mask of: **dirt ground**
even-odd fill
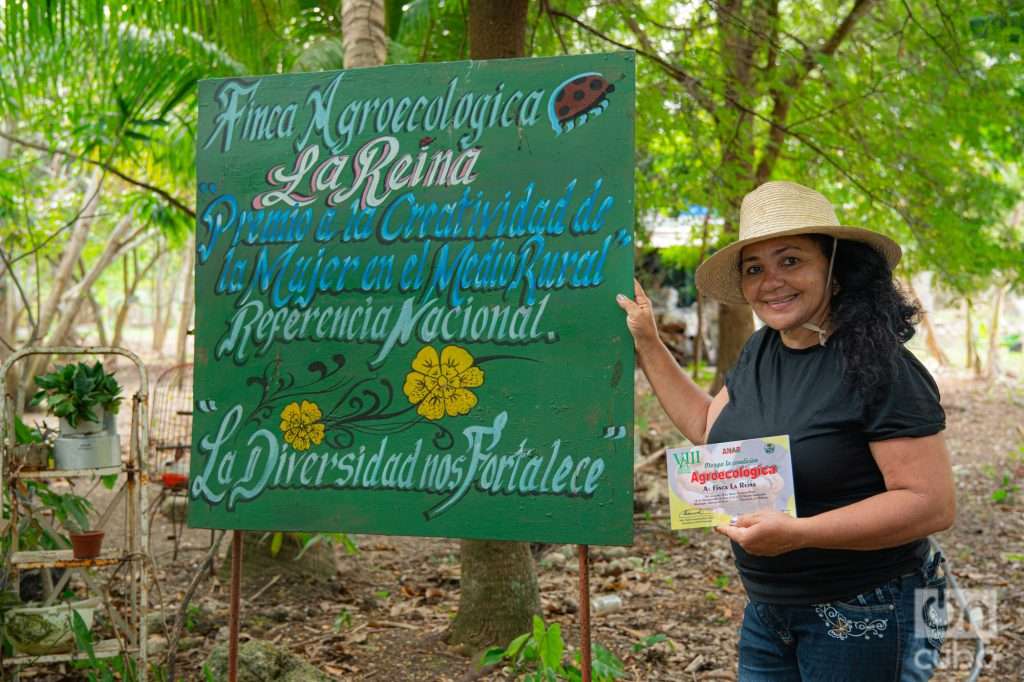
[[[353,557],[336,548],[336,570],[311,575],[292,565],[268,564],[247,555],[242,585],[242,637],[271,640],[303,657],[334,678],[346,680],[440,680],[507,679],[501,670],[479,674],[470,660],[444,645],[439,638],[456,612],[459,595],[458,541],[384,536],[354,536],[360,552]],[[593,616],[593,640],[615,652],[625,663],[628,680],[735,680],[737,633],[745,601],[726,539],[708,531],[670,531],[661,469],[639,476],[634,546],[626,548],[592,548],[592,597],[615,595],[621,599],[621,609]],[[983,680],[1024,679],[1024,492],[1015,488],[1024,482],[1024,386],[1021,382],[992,384],[955,375],[939,375],[958,490],[959,515],[955,527],[937,538],[961,587],[979,599],[996,599],[997,634],[987,641]],[[189,610],[178,653],[178,679],[203,680],[201,665],[214,645],[227,639],[227,541],[221,546],[218,577],[203,579]],[[578,645],[576,548],[547,547],[540,557],[538,571],[545,621],[560,623],[571,651]],[[176,560],[172,559],[172,528],[165,515],[154,518],[153,543],[159,586],[170,619],[210,542],[209,531],[185,530]],[[975,651],[972,639],[951,639],[946,642],[938,680],[965,680]],[[649,396],[640,395],[638,409],[645,450],[676,439]],[[667,639],[645,649],[642,640],[661,633]],[[956,625],[964,625],[958,609],[952,609]]]

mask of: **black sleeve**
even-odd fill
[[[945,428],[945,413],[941,406],[938,387],[929,372],[911,352],[901,346],[897,360],[897,370],[887,385],[876,399],[865,408],[865,432],[869,441],[877,441],[903,437],[924,437],[940,432]]]

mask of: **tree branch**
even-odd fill
[[[806,49],[799,68],[792,73],[782,88],[773,88],[771,92],[773,103],[771,118],[773,125],[755,174],[755,182],[758,186],[769,179],[779,156],[785,138],[783,125],[787,118],[794,96],[799,90],[809,74],[817,68],[819,56],[832,56],[851,32],[856,24],[867,12],[877,0],[856,0],[853,6],[840,24],[819,50]]]
[[[20,280],[17,276],[13,268],[13,263],[8,257],[1,245],[0,247],[0,258],[3,261],[6,271],[10,276],[22,300],[28,315],[29,327],[33,329],[36,325],[32,313],[32,307],[29,302],[21,284]]]
[[[679,67],[672,64],[660,55],[644,49],[622,43],[583,22],[571,15],[551,7],[547,0],[542,0],[549,15],[567,20],[596,37],[620,48],[634,51],[646,57],[660,66],[669,76],[683,85],[689,95],[709,114],[717,121],[717,105],[708,93],[709,92],[702,82]]]
[[[165,190],[140,180],[133,178],[110,164],[85,157],[57,148],[51,148],[44,145],[21,139],[0,131],[0,136],[20,146],[46,152],[54,155],[58,154],[83,162],[94,165],[132,185],[156,194],[162,198],[172,206],[194,219],[196,215],[194,211]]]

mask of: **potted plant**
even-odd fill
[[[90,365],[80,363],[65,365],[50,373],[37,376],[35,380],[40,389],[33,398],[32,404],[37,405],[45,401],[49,412],[60,418],[60,435],[54,443],[54,458],[57,469],[81,469],[117,466],[120,462],[120,452],[114,417],[122,401],[121,388],[112,374],[106,372],[100,362]]]
[[[24,654],[36,656],[71,651],[74,646],[73,613],[78,613],[87,627],[91,630],[95,611],[101,604],[99,597],[73,602],[65,602],[47,606],[29,604],[7,608],[3,616],[3,627],[4,637],[12,644],[15,654]]]
[[[49,490],[45,493],[39,493],[43,503],[52,510],[57,521],[67,530],[75,559],[91,559],[100,555],[104,531],[91,529],[90,513],[93,509],[92,504],[84,497],[71,493],[57,493]]]
[[[116,414],[122,401],[121,388],[113,375],[105,371],[99,361],[90,366],[85,363],[68,364],[49,373],[36,376],[35,381],[40,390],[34,396],[30,404],[37,405],[45,400],[50,413],[61,419],[61,435],[87,434],[105,431],[105,414]]]

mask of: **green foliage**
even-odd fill
[[[633,645],[632,650],[635,655],[662,642],[668,641],[670,646],[673,646],[671,642],[665,634],[657,633],[644,637]]]
[[[1024,469],[1024,444],[1015,452],[1010,454],[1008,460],[1009,468],[998,474],[994,469],[987,472],[997,483],[991,494],[991,501],[997,504],[1014,504],[1021,489],[1016,472]]]
[[[299,560],[309,550],[319,544],[323,544],[331,547],[340,545],[348,555],[353,556],[359,553],[358,546],[347,533],[327,533],[283,532],[279,531],[270,534],[270,553],[274,558],[279,554],[286,536],[302,547],[294,559]]]
[[[16,414],[14,418],[15,434],[15,440],[16,444],[31,444],[40,443],[44,440],[41,434],[37,428],[28,427]]]
[[[352,623],[352,613],[347,609],[343,609],[339,615],[335,619],[333,625],[334,632],[339,632],[345,628],[351,627]]]
[[[133,682],[139,678],[134,660],[126,656],[116,656],[108,658],[98,658],[95,653],[93,634],[77,611],[72,611],[72,629],[78,650],[86,654],[87,658],[80,660],[73,661],[72,665],[75,669],[83,672],[89,682],[114,682],[118,680],[125,682]]]
[[[50,414],[66,419],[73,427],[78,425],[78,421],[98,421],[98,416],[94,411],[94,407],[100,407],[112,413],[116,413],[122,400],[121,388],[113,375],[106,372],[99,361],[90,366],[85,363],[70,364],[59,368],[50,373],[34,377],[39,390],[34,396],[30,404],[39,405],[45,400]]]
[[[549,21],[535,21],[540,37],[534,54],[571,53],[617,49],[616,44],[638,48],[636,211],[641,223],[656,215],[677,215],[693,205],[707,207],[726,222],[709,224],[709,248],[733,238],[739,198],[763,179],[790,179],[818,188],[835,202],[841,222],[868,226],[894,236],[905,249],[904,267],[909,271],[934,270],[945,287],[961,293],[983,288],[996,274],[1020,282],[1024,276],[1021,228],[1009,220],[1022,191],[1019,160],[1024,157],[1024,122],[1019,10],[981,12],[976,4],[879,3],[850,21],[842,37],[836,30],[853,5],[835,2],[715,4],[663,0],[599,5],[551,1]],[[667,258],[682,270],[692,268],[693,244]],[[549,24],[559,40],[547,38]],[[834,51],[824,51],[834,36]]]
[[[528,682],[544,682],[562,680],[577,682],[581,679],[579,651],[575,657],[575,665],[567,663],[563,660],[565,645],[558,622],[547,626],[541,618],[535,615],[533,619],[533,630],[515,638],[505,647],[492,647],[485,651],[480,662],[482,666],[497,665],[507,661],[515,675],[523,674],[522,679]],[[595,682],[612,682],[625,676],[623,663],[609,650],[598,644],[593,645],[592,671]]]
[[[201,608],[198,605],[190,603],[186,609],[184,624],[185,629],[190,632],[194,631],[197,624],[197,620],[201,612]]]
[[[91,526],[89,514],[94,508],[87,498],[71,493],[59,493],[46,486],[40,486],[35,490],[42,504],[52,512],[56,520],[64,527],[73,532],[86,532]]]

